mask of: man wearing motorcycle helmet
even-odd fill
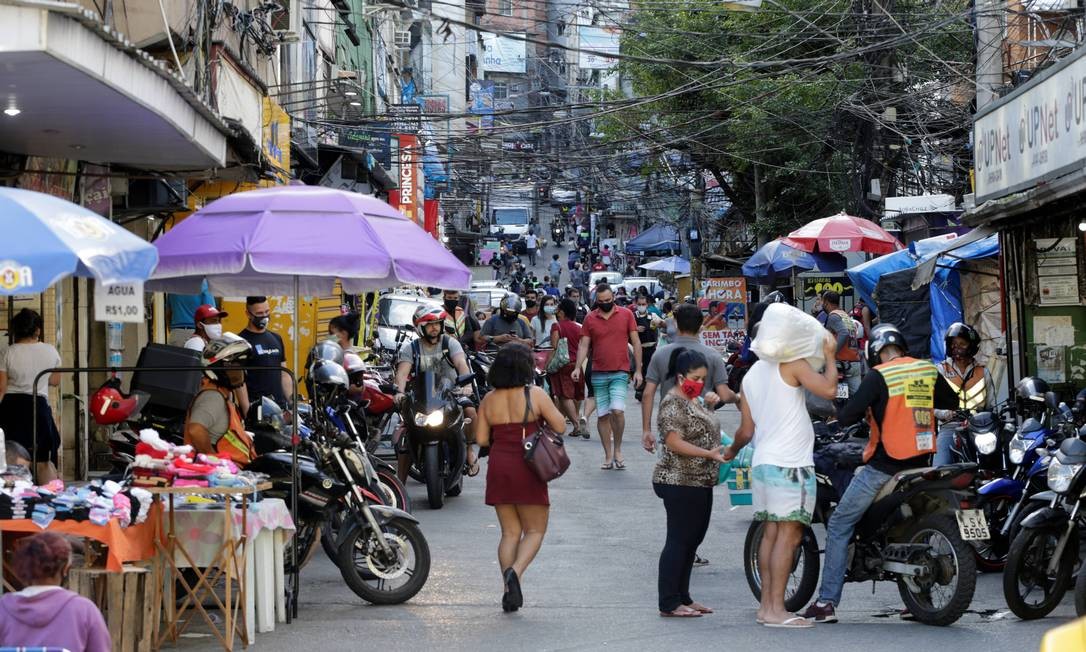
[[[443,291],[443,306],[447,315],[445,322],[445,331],[456,338],[465,349],[481,349],[484,344],[481,333],[481,324],[470,309],[470,301],[464,300],[459,290],[447,289]]]
[[[523,307],[523,301],[516,295],[511,293],[503,297],[499,305],[498,311],[485,322],[482,329],[482,335],[487,347],[499,347],[512,342],[517,342],[531,348],[534,343],[531,329],[527,323],[519,317]]]
[[[944,340],[947,358],[937,365],[939,372],[958,394],[960,409],[976,412],[991,410],[995,403],[995,383],[986,367],[977,363],[975,357],[979,349],[980,335],[973,327],[957,321],[947,329]],[[946,425],[940,428],[937,440],[937,450],[932,464],[939,467],[953,462],[951,451],[954,435],[954,412],[949,410],[936,410],[935,417]]]
[[[890,324],[880,324],[870,333],[867,348],[868,363],[871,370],[863,379],[859,389],[837,413],[841,426],[849,426],[867,416],[871,429],[870,439],[863,454],[864,466],[856,473],[827,524],[825,554],[819,598],[809,606],[803,616],[819,623],[837,622],[835,608],[840,603],[848,559],[848,549],[856,526],[883,486],[899,471],[927,466],[935,447],[933,409],[956,409],[958,396],[930,361],[908,357],[906,338],[896,327]]]
[[[404,342],[399,351],[395,375],[396,395],[395,399],[397,404],[402,401],[408,380],[411,375],[429,371],[453,384],[458,376],[470,373],[465,352],[459,341],[443,332],[448,316],[443,308],[422,304],[415,311],[413,321],[419,339]],[[467,442],[467,467],[465,471],[468,476],[476,476],[479,470],[477,458],[474,452],[474,426],[469,426],[463,431]],[[397,471],[401,482],[406,482],[411,462],[406,450],[401,451],[397,443]],[[475,405],[463,408],[465,416],[473,423],[478,420]]]
[[[247,465],[255,456],[252,439],[245,429],[241,411],[234,401],[234,391],[244,385],[247,373],[240,368],[246,365],[252,350],[251,346],[246,340],[227,332],[223,337],[209,341],[203,351],[202,358],[204,373],[200,390],[191,402],[185,419],[184,434],[185,444],[193,446],[196,452],[229,458],[239,465]]]
[[[192,337],[185,341],[184,348],[202,352],[208,341],[221,338],[223,334],[221,320],[228,316],[227,312],[216,309],[214,305],[205,304],[198,307],[194,312],[195,331]]]

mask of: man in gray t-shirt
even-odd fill
[[[464,355],[464,350],[459,341],[452,337],[447,337],[444,347],[441,340],[433,344],[422,338],[414,341],[406,341],[401,345],[397,359],[398,366],[401,362],[413,366],[415,359],[415,350],[418,349],[419,367],[413,373],[428,372],[434,372],[441,379],[446,379],[453,383],[458,375],[454,361],[456,357]]]
[[[654,452],[656,441],[653,431],[652,418],[654,397],[659,386],[661,398],[675,386],[675,376],[667,372],[672,354],[676,349],[687,349],[702,352],[708,363],[708,371],[702,396],[714,391],[720,398],[722,403],[738,403],[738,396],[727,387],[727,375],[722,357],[716,350],[701,344],[698,335],[700,331],[703,318],[701,311],[695,304],[684,304],[675,309],[674,316],[678,332],[673,342],[660,348],[653,354],[646,373],[644,389],[641,404],[643,431],[642,444],[647,451]]]
[[[840,309],[840,295],[833,291],[828,291],[823,294],[822,299],[823,308],[827,314],[825,325],[826,329],[832,333],[837,343],[838,366],[844,368],[845,381],[849,388],[849,398],[857,392],[861,383],[861,362],[855,360],[853,355],[853,361],[843,360],[846,356],[841,353],[843,349],[849,348],[850,338],[854,339],[854,333],[850,333],[849,327],[845,323],[845,319],[852,319]]]
[[[200,424],[206,429],[209,435],[211,445],[213,449],[229,428],[230,413],[226,401],[220,392],[212,390],[199,393],[191,403],[188,422]]]
[[[455,338],[444,333],[444,323],[447,315],[443,309],[418,309],[413,321],[419,338],[412,342],[405,342],[400,348],[395,372],[396,404],[401,405],[409,376],[428,371],[435,373],[439,379],[446,379],[454,383],[458,375],[467,375],[470,371],[463,348]],[[478,463],[473,447],[475,441],[474,425],[468,425],[463,429],[467,445],[467,476],[477,475],[479,470]],[[405,484],[411,464],[411,460],[406,448],[401,447],[398,437],[394,443],[397,449],[397,476]],[[465,417],[473,424],[477,421],[477,413],[474,405],[464,408]],[[470,385],[465,390],[470,391]]]

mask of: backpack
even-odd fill
[[[850,362],[858,362],[861,358],[861,353],[859,343],[859,339],[862,328],[856,320],[842,310],[838,309],[830,313],[839,317],[848,332],[848,336],[844,346],[837,352],[837,359],[841,361]]]
[[[411,342],[412,350],[412,366],[413,373],[419,373],[421,362],[421,348],[420,339],[416,339]],[[449,344],[450,336],[443,333],[441,337],[441,341],[442,357],[449,366],[456,369],[451,359]]]

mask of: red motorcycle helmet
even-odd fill
[[[139,412],[147,402],[150,395],[137,391],[126,397],[121,391],[121,381],[116,377],[111,377],[93,394],[90,400],[90,411],[96,423],[100,425],[115,425],[127,421]]]

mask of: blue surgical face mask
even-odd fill
[[[552,315],[556,313],[557,307],[552,305],[548,305],[543,308],[545,314]]]

